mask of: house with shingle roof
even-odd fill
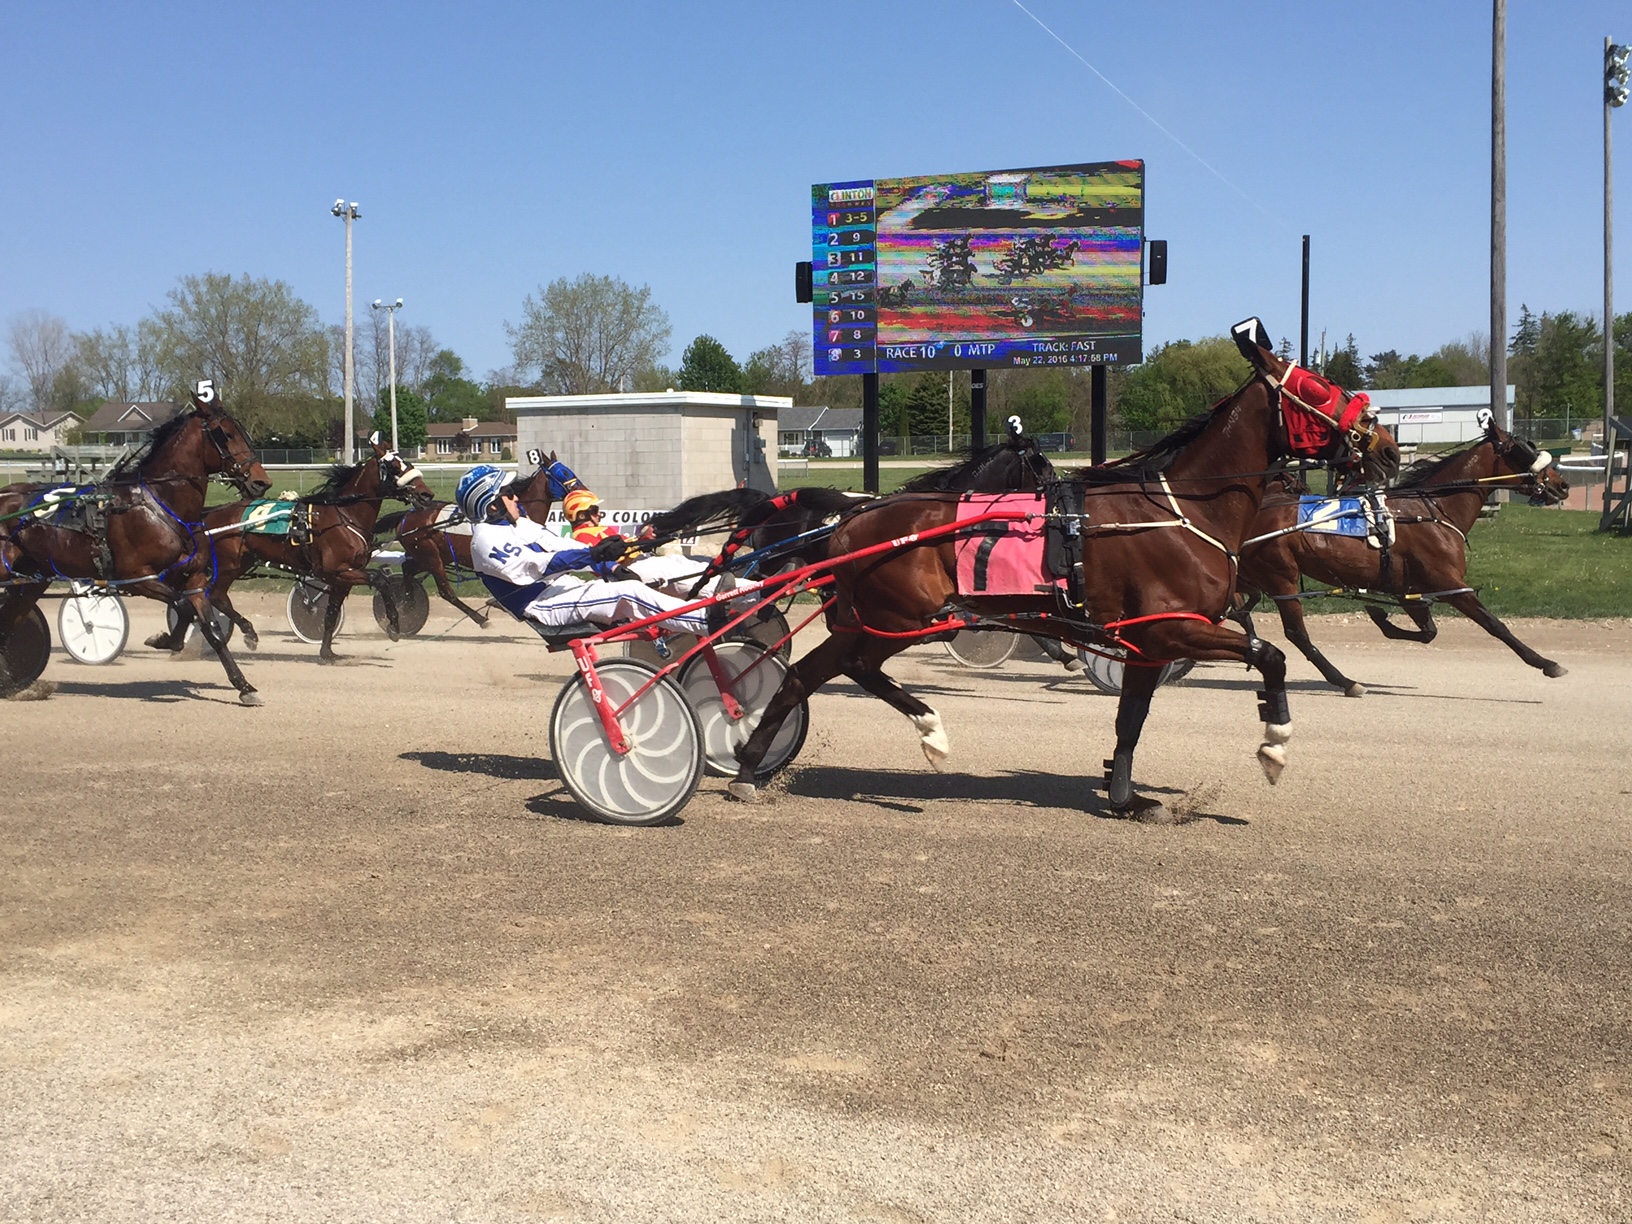
[[[22,411],[0,412],[0,451],[12,451],[33,454],[48,454],[53,446],[65,445],[69,431],[81,428],[82,418],[72,411],[49,411],[39,414]]]
[[[159,427],[185,408],[183,404],[168,401],[130,402],[109,400],[105,403],[80,427],[86,442],[112,446],[140,445]]]
[[[461,422],[432,423],[427,426],[427,438],[420,457],[428,459],[484,458],[490,460],[502,458],[507,454],[515,457],[518,432],[516,425],[495,421],[480,421],[475,418],[465,418]]]

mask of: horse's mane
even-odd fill
[[[935,492],[966,491],[981,468],[998,456],[1002,451],[1014,449],[1018,455],[1020,451],[1009,438],[989,446],[961,461],[923,473],[899,486],[897,492]]]
[[[341,495],[344,488],[360,471],[369,460],[364,460],[356,464],[348,465],[339,462],[330,466],[323,481],[301,500],[310,503],[319,503],[332,502]]]
[[[1234,393],[1203,411],[1194,415],[1149,447],[1124,457],[1093,467],[1081,469],[1073,474],[1076,478],[1094,482],[1119,482],[1165,472],[1184,448],[1199,437],[1211,423],[1219,408],[1240,393],[1239,389]]]
[[[185,427],[195,410],[189,406],[181,409],[154,429],[143,444],[120,460],[108,473],[109,478],[128,477],[151,455],[168,442]]]
[[[1392,488],[1417,488],[1423,486],[1439,474],[1453,462],[1464,457],[1480,443],[1441,455],[1424,457],[1416,460],[1402,470],[1394,482]]]

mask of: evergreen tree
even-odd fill
[[[1360,390],[1368,385],[1362,368],[1360,355],[1354,335],[1349,333],[1343,346],[1330,354],[1323,373],[1329,380],[1350,391]]]
[[[1529,310],[1527,304],[1521,304],[1520,316],[1509,346],[1509,356],[1527,356],[1534,353],[1540,340],[1542,323]]]
[[[685,390],[731,393],[742,394],[743,374],[736,361],[719,341],[705,334],[697,337],[685,350],[677,375],[679,388]]]

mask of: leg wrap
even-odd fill
[[[1265,723],[1274,726],[1290,724],[1290,716],[1288,699],[1285,690],[1260,690],[1258,694],[1260,701],[1258,711],[1261,718]]]

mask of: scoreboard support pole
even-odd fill
[[[972,454],[977,454],[986,448],[987,442],[987,371],[983,369],[971,369],[971,437],[970,446]]]
[[[862,402],[863,476],[865,492],[876,495],[880,492],[879,439],[879,376],[877,372],[862,373]]]
[[[1095,364],[1090,367],[1090,463],[1097,466],[1106,462],[1107,439],[1108,391],[1108,375],[1105,365]]]

